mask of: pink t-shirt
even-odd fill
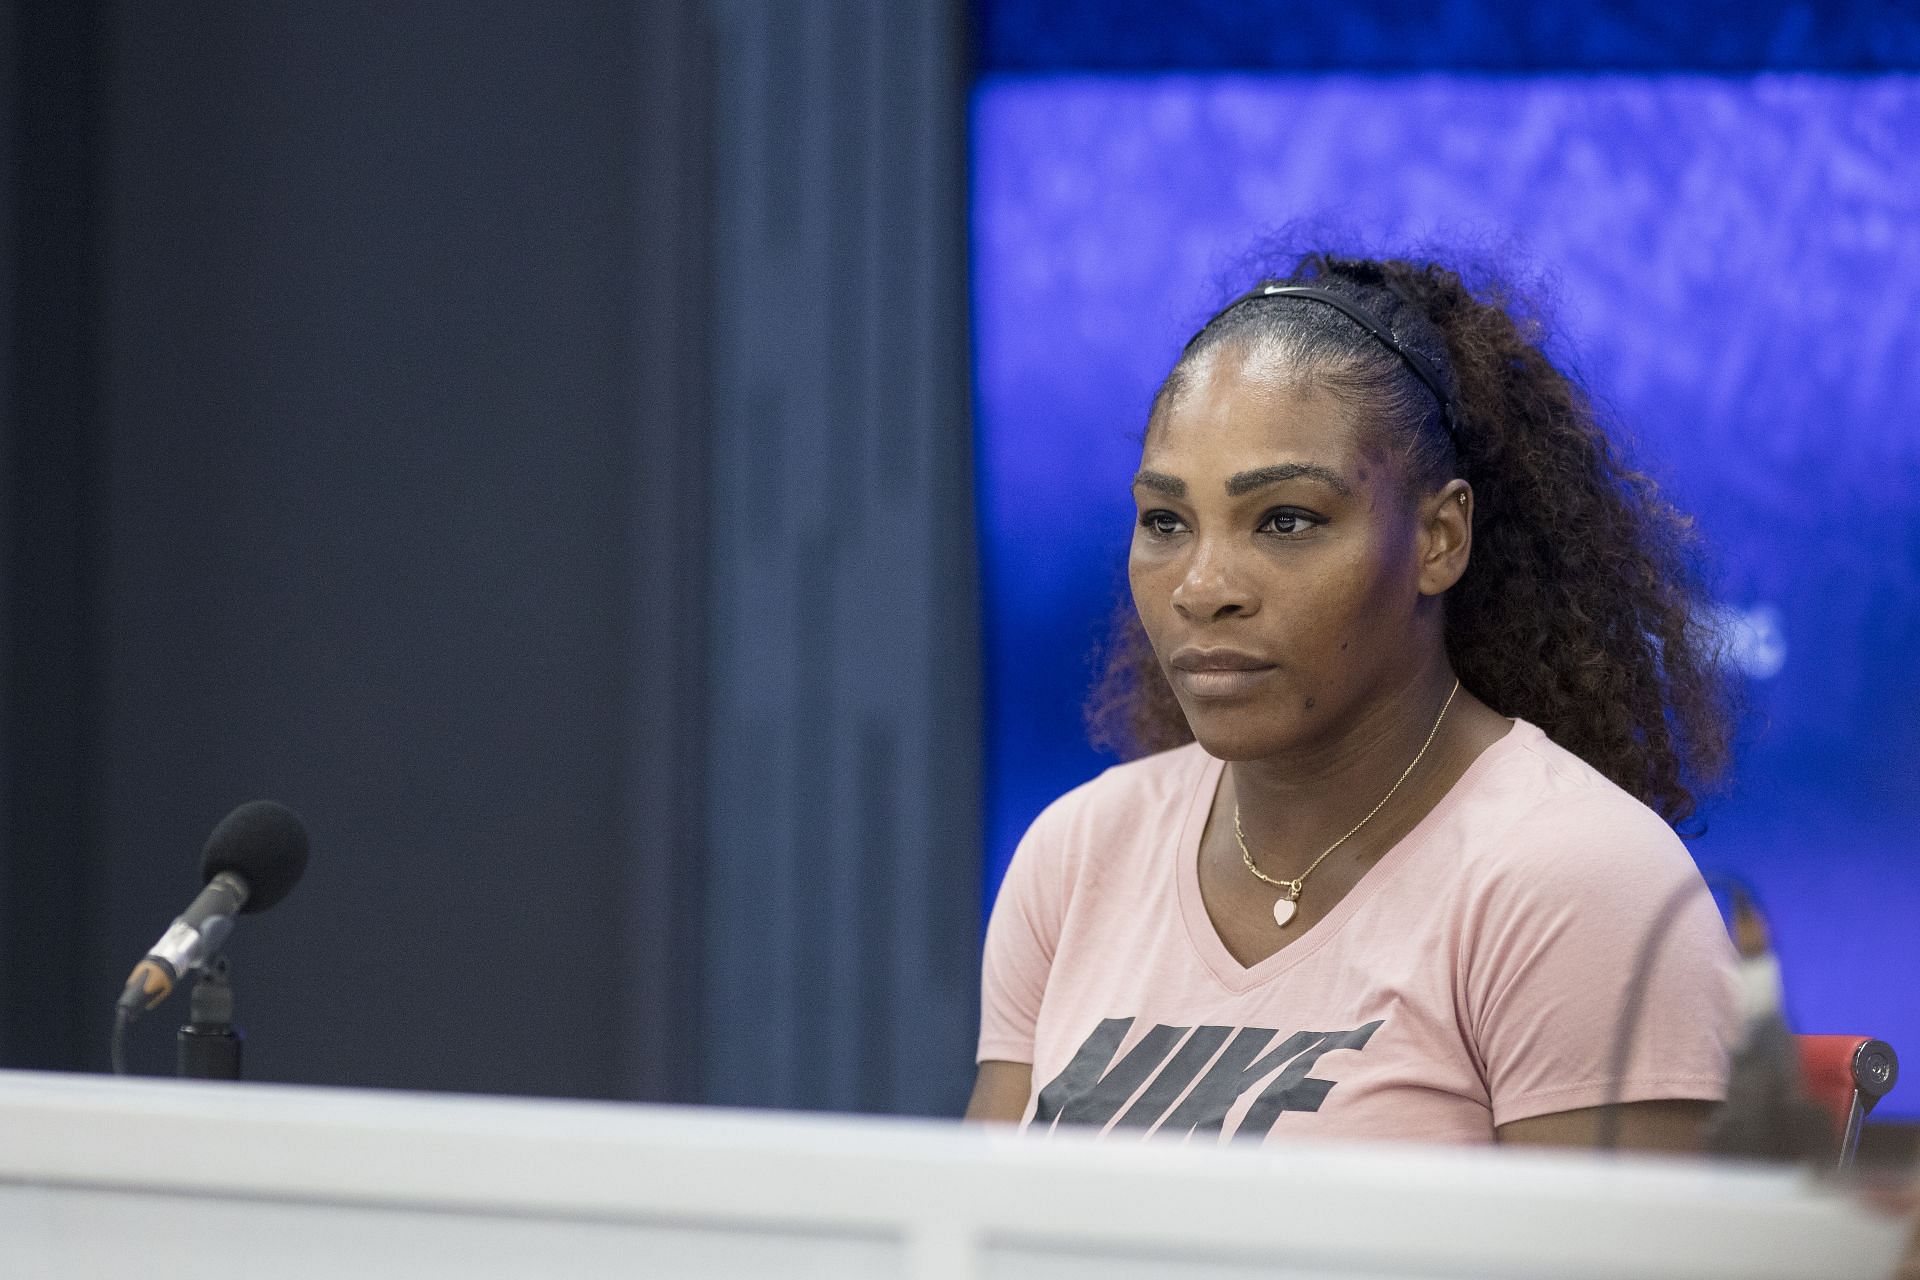
[[[1710,895],[1685,848],[1660,818],[1530,724],[1520,722],[1476,760],[1438,805],[1301,938],[1249,969],[1233,959],[1213,927],[1198,890],[1198,845],[1224,765],[1191,745],[1111,769],[1048,806],[1021,841],[995,904],[987,934],[979,1059],[1033,1064],[1027,1125],[1075,1124],[1204,1140],[1356,1137],[1484,1143],[1507,1121],[1621,1101],[1723,1098],[1736,1026],[1735,955]],[[1612,1065],[1636,958],[1655,919],[1674,894],[1677,912],[1652,964],[1624,1072]]]

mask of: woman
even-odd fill
[[[1202,1138],[1363,1138],[1692,1148],[1724,1084],[1735,1025],[1734,956],[1710,896],[1670,825],[1691,812],[1690,780],[1714,775],[1726,759],[1727,724],[1683,560],[1687,522],[1617,462],[1586,401],[1509,312],[1437,265],[1311,256],[1222,309],[1190,342],[1153,402],[1138,476],[1129,576],[1139,627],[1110,672],[1102,711],[1158,753],[1121,765],[1057,801],[1035,821],[1010,865],[987,934],[980,1069],[968,1117]]]

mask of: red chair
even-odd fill
[[[1809,1097],[1829,1116],[1839,1140],[1838,1167],[1847,1168],[1853,1163],[1865,1117],[1898,1080],[1897,1056],[1887,1043],[1869,1037],[1838,1035],[1797,1035],[1797,1043],[1804,1086]]]

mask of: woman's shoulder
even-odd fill
[[[1521,721],[1479,776],[1472,805],[1463,805],[1453,845],[1466,868],[1448,915],[1456,942],[1465,1024],[1488,1074],[1495,1123],[1598,1104],[1608,1098],[1713,1098],[1724,1087],[1726,1046],[1734,1033],[1734,953],[1706,884],[1681,839],[1656,812],[1532,726]],[[1632,991],[1644,992],[1649,1027],[1620,1084],[1600,1072],[1617,1039],[1621,1013]]]
[[[1670,882],[1676,877],[1698,878],[1692,857],[1670,825],[1649,807],[1529,722],[1517,721],[1510,734],[1488,750],[1494,754],[1462,805],[1462,825],[1470,835],[1463,851],[1486,883],[1517,879],[1535,885],[1606,884],[1624,875]]]
[[[1156,842],[1161,836],[1177,831],[1208,768],[1216,763],[1196,744],[1189,744],[1113,766],[1052,801],[1033,822],[1023,843],[1048,851],[1051,856],[1070,859],[1089,846],[1110,849],[1122,843]]]
[[[1158,809],[1188,800],[1205,769],[1214,761],[1195,742],[1117,764],[1060,796],[1041,815],[1059,821],[1105,821],[1134,819],[1144,810]]]

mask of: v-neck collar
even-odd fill
[[[1208,914],[1200,889],[1198,850],[1226,762],[1204,754],[1181,828],[1174,867],[1179,904],[1189,939],[1206,968],[1223,987],[1237,995],[1267,982],[1306,959],[1327,943],[1428,839],[1491,759],[1505,753],[1519,738],[1524,721],[1516,719],[1507,733],[1481,751],[1446,793],[1412,829],[1362,873],[1358,881],[1325,917],[1311,925],[1299,938],[1251,966],[1242,965],[1227,948]]]

